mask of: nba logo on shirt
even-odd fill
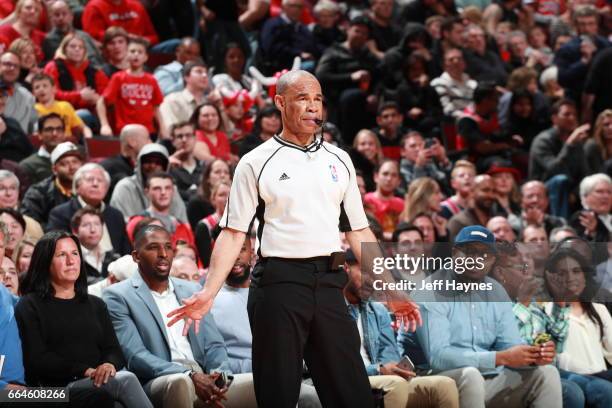
[[[338,182],[338,176],[337,171],[335,165],[331,164],[329,166],[332,178],[332,179],[334,182]]]

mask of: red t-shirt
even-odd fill
[[[393,197],[389,199],[382,200],[377,198],[375,192],[369,192],[364,197],[364,206],[370,209],[378,221],[381,225],[383,232],[393,232],[398,224],[399,217],[404,208],[404,200],[397,197]]]
[[[213,144],[211,140],[200,130],[196,131],[196,136],[197,140],[205,143],[208,147],[210,151],[210,154],[217,158],[227,161],[230,159],[230,146],[229,141],[225,133],[221,131],[216,131],[215,133],[217,140],[216,144]]]
[[[158,42],[158,38],[149,16],[146,10],[138,0],[123,0],[118,5],[109,0],[90,0],[85,6],[82,17],[83,29],[95,39],[99,41],[103,40],[105,30],[112,26],[119,26],[125,29],[129,33],[146,38],[152,46]]]
[[[115,134],[119,134],[121,129],[128,124],[141,124],[146,127],[150,133],[155,133],[154,120],[154,110],[163,102],[163,95],[156,80],[152,74],[146,73],[140,76],[131,75],[126,71],[119,71],[113,75],[106,89],[103,94],[105,101],[108,105],[114,105],[114,120],[115,127],[113,130]]]
[[[9,24],[0,26],[0,37],[5,45],[5,51],[13,41],[23,36],[19,33]],[[38,61],[44,61],[44,55],[42,49],[42,44],[45,37],[45,33],[36,29],[31,32],[29,39],[34,43],[35,47],[36,56]]]

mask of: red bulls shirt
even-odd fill
[[[114,105],[114,133],[119,134],[121,129],[127,124],[134,123],[141,124],[146,127],[150,133],[155,133],[154,120],[154,113],[155,107],[159,106],[163,100],[163,95],[153,75],[146,73],[139,76],[132,75],[125,71],[120,71],[113,75],[108,86],[103,94],[105,101],[108,105]]]

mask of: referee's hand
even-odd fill
[[[209,312],[213,304],[214,296],[205,289],[182,301],[184,305],[170,312],[166,317],[174,317],[168,323],[168,328],[184,318],[185,324],[183,331],[183,335],[186,336],[193,323],[196,335],[199,331],[200,320]]]
[[[419,310],[419,306],[414,302],[410,300],[399,300],[395,301],[388,301],[387,303],[390,310],[395,316],[397,327],[403,327],[405,331],[409,331],[413,332],[416,331],[417,327],[422,325],[422,318]]]

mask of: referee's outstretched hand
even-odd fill
[[[416,331],[417,327],[422,325],[422,318],[419,310],[419,306],[414,302],[410,300],[401,300],[399,301],[388,301],[388,307],[395,316],[397,327],[403,327],[405,331],[409,331],[413,332]]]
[[[182,301],[184,305],[170,312],[166,317],[173,317],[168,323],[168,328],[184,318],[185,324],[183,331],[183,335],[186,336],[192,324],[194,324],[195,333],[199,333],[199,327],[201,319],[209,312],[213,304],[214,296],[208,291],[205,289]]]

